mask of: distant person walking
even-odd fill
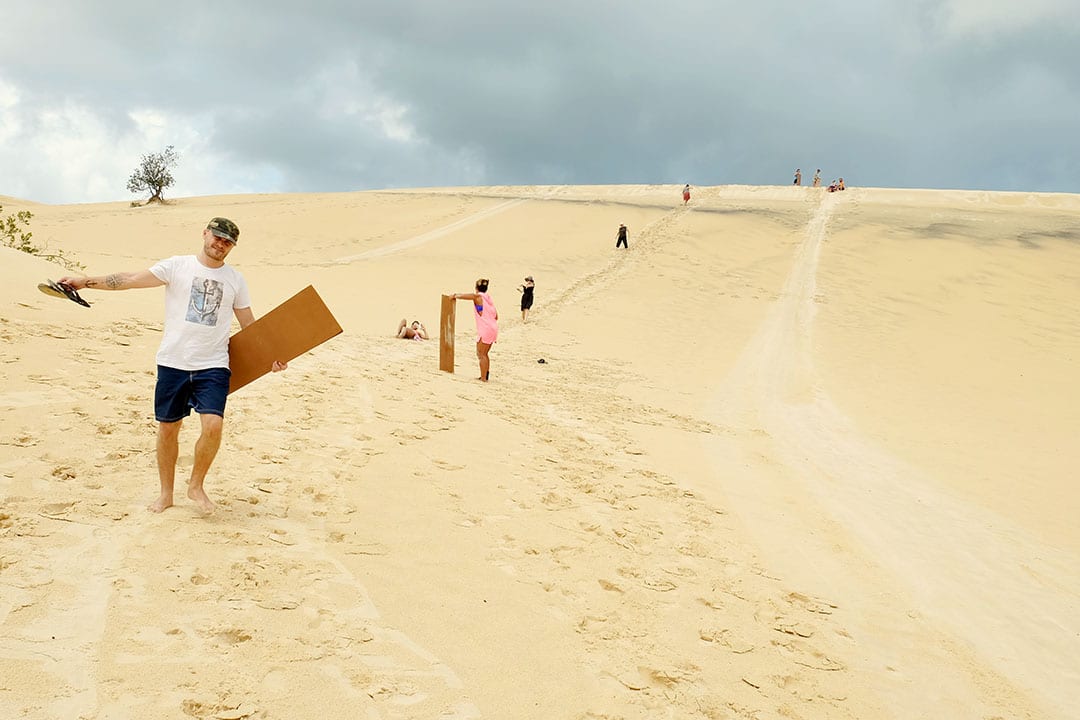
[[[523,322],[527,322],[527,315],[533,304],[534,298],[534,281],[532,276],[526,276],[522,285],[518,289],[522,294],[520,307],[522,315]]]
[[[812,184],[813,187],[820,187],[821,183],[821,179],[820,174],[821,170],[817,169],[813,177]]]
[[[685,205],[689,202],[690,198],[690,185],[686,184],[683,189],[682,194],[683,200]]]
[[[480,375],[479,380],[488,382],[490,365],[489,352],[491,347],[496,341],[498,334],[498,313],[491,297],[488,293],[489,279],[481,278],[475,282],[475,293],[456,293],[452,296],[454,300],[472,300],[478,336],[476,341]]]
[[[797,186],[801,186],[801,169],[796,169],[794,177],[793,185]]]
[[[621,246],[628,249],[627,232],[627,228],[624,224],[620,224],[617,235],[617,239],[616,248],[619,248]]]

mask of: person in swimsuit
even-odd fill
[[[820,187],[821,183],[821,179],[820,174],[821,170],[817,169],[813,177],[812,184],[813,187]]]
[[[428,340],[427,330],[422,323],[418,321],[413,321],[410,326],[404,318],[400,321],[396,336],[401,339]]]
[[[527,315],[533,304],[534,298],[534,282],[532,276],[525,276],[523,285],[519,286],[518,289],[522,294],[521,303],[520,307],[522,315],[523,322],[527,321]]]
[[[793,185],[797,186],[801,185],[801,169],[796,169],[794,178]]]
[[[472,300],[478,336],[476,341],[481,381],[487,382],[489,378],[490,361],[489,352],[498,335],[498,313],[491,297],[488,293],[489,279],[480,277],[475,284],[475,293],[453,293],[453,300]]]

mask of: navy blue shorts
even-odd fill
[[[230,383],[231,371],[226,368],[215,368],[193,371],[186,371],[157,365],[157,382],[155,390],[155,414],[157,422],[176,422],[190,415],[191,408],[201,414],[215,414],[223,417]]]

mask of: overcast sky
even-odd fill
[[[342,0],[201,2],[0,0],[0,194],[49,203],[135,199],[125,186],[141,155],[173,145],[182,156],[168,197],[256,192],[329,191],[453,185],[646,183],[787,184],[798,166],[807,180],[819,166],[826,181],[842,175],[850,185],[1080,192],[1080,0],[543,0]]]

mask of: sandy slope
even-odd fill
[[[669,186],[439,189],[403,192],[197,198],[139,210],[120,204],[51,207],[4,199],[5,212],[30,207],[36,238],[75,254],[95,273],[148,266],[157,257],[193,251],[205,219],[223,213],[242,225],[241,244],[230,259],[249,277],[257,314],[313,282],[346,329],[345,334],[230,398],[226,441],[206,486],[222,507],[204,520],[186,502],[158,517],[142,509],[154,493],[152,362],[161,327],[159,291],[87,294],[92,310],[39,295],[32,285],[63,271],[13,250],[0,252],[0,375],[0,715],[5,717],[520,718],[764,718],[1069,717],[1080,660],[1080,536],[1076,529],[1076,363],[1080,329],[1071,308],[1080,297],[1080,199],[1068,196],[855,189],[835,196],[805,188],[700,187],[687,208]],[[456,374],[437,371],[437,346],[389,337],[403,315],[436,327],[440,292],[467,291],[476,276],[490,276],[503,323],[488,386],[476,382],[470,316],[459,310]],[[537,277],[537,305],[527,325],[518,318],[514,288],[526,273]],[[630,226],[630,251],[613,249],[618,222]],[[186,428],[180,463],[189,467],[193,430]]]

